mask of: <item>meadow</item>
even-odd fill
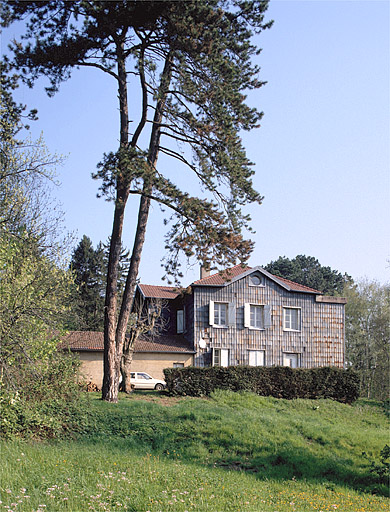
[[[98,394],[90,394],[87,425],[77,437],[64,440],[36,441],[7,440],[1,442],[0,492],[0,510],[11,512],[99,511],[164,512],[206,511],[215,512],[282,512],[303,511],[376,512],[389,510],[388,488],[370,469],[372,460],[378,462],[380,451],[389,440],[389,422],[381,403],[360,400],[351,406],[328,400],[282,400],[262,397],[249,393],[218,392],[207,398],[175,398],[152,392],[136,392],[129,396],[122,396],[118,404],[109,404],[101,401]]]

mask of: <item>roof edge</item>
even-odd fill
[[[276,283],[283,288],[293,293],[301,293],[312,294],[320,297],[323,293],[318,290],[311,289],[305,290],[295,290],[287,283],[283,281],[276,276],[270,273],[264,269],[260,266],[255,267],[250,267],[245,271],[229,280],[221,284],[196,283],[192,283],[191,286],[210,287],[225,287],[249,275],[255,271],[258,271]],[[295,283],[296,285],[303,286],[298,283]]]

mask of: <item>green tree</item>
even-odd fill
[[[23,71],[29,86],[42,74],[50,78],[49,94],[54,94],[62,81],[68,79],[73,67],[94,66],[114,79],[118,87],[120,130],[118,151],[105,155],[95,176],[102,179],[101,191],[115,201],[114,217],[108,266],[105,306],[103,399],[117,402],[121,360],[126,330],[132,305],[151,201],[155,201],[172,211],[170,229],[167,235],[165,269],[168,276],[180,276],[179,255],[194,256],[205,266],[230,265],[248,258],[254,244],[242,237],[250,219],[240,209],[248,202],[261,202],[261,196],[252,187],[252,165],[246,155],[239,132],[257,127],[263,114],[245,104],[246,92],[264,85],[258,78],[259,68],[251,63],[252,57],[261,51],[251,42],[252,35],[270,27],[263,19],[269,2],[257,0],[240,0],[138,1],[110,1],[53,1],[49,2],[17,1],[7,4],[3,11],[3,25],[7,26],[15,20],[25,20],[27,29],[23,40],[13,43],[14,65]],[[140,195],[139,212],[129,271],[122,301],[118,300],[118,268],[125,209],[128,197]],[[204,192],[201,198],[175,186],[169,174],[157,166],[160,152],[174,158],[197,177]],[[140,113],[131,133],[127,81],[131,78],[139,84],[141,102],[132,106],[134,118]]]
[[[110,242],[103,244],[100,241],[95,249],[90,238],[84,235],[73,252],[70,267],[73,273],[75,286],[69,314],[68,327],[73,330],[86,330],[99,331],[103,330],[104,322],[104,298],[106,287],[106,281]],[[118,295],[121,296],[124,290],[129,263],[129,253],[124,247],[121,251],[118,266]]]
[[[361,380],[361,391],[362,395],[369,398],[386,399],[390,398],[390,321],[390,284],[381,285],[378,281],[362,280],[345,288],[344,292],[348,300],[346,307],[346,362],[359,373]]]
[[[14,76],[12,81],[2,80],[1,98],[2,130],[0,137],[0,380],[0,435],[29,435],[58,436],[82,424],[84,406],[77,381],[77,364],[74,359],[58,352],[57,346],[61,333],[66,304],[70,292],[71,276],[64,259],[69,239],[65,238],[64,243],[60,240],[61,215],[51,197],[51,184],[55,181],[54,166],[60,159],[49,154],[41,139],[35,142],[16,139],[23,125],[23,106],[19,106],[13,101],[12,91],[17,84]]]
[[[348,283],[352,282],[352,278],[346,274],[342,275],[341,273],[326,266],[322,266],[316,258],[309,256],[299,255],[292,259],[285,257],[280,257],[276,260],[272,261],[262,268],[275,275],[282,277],[298,283],[315,289],[329,295],[335,295],[343,293],[344,286]]]
[[[48,154],[42,140],[22,142],[8,135],[17,133],[11,122],[4,138],[0,137],[1,157],[0,180],[0,362],[2,375],[7,377],[7,385],[19,379],[23,365],[31,365],[50,356],[55,349],[58,342],[58,336],[53,333],[61,328],[64,309],[64,301],[70,292],[71,275],[66,269],[58,230],[61,223],[61,214],[56,211],[51,200],[49,183],[55,179],[53,165],[60,160]],[[12,101],[6,107],[12,109]],[[46,215],[49,210],[53,216]]]
[[[74,276],[75,287],[74,298],[72,302],[70,315],[71,319],[70,324],[73,330],[102,330],[104,319],[104,296],[105,286],[103,252],[101,245],[95,250],[91,241],[85,234],[72,254],[70,266]]]

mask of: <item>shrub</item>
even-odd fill
[[[60,437],[71,435],[84,429],[88,421],[87,400],[85,394],[83,394],[77,381],[78,361],[69,355],[54,352],[44,363],[17,369],[17,375],[13,375],[12,381],[14,388],[10,387],[8,382],[4,379],[0,381],[0,436],[5,438],[16,437],[26,438],[31,437],[47,438]]]
[[[288,399],[303,398],[315,399],[320,398],[329,398],[344,403],[351,403],[358,398],[359,386],[359,379],[355,371],[329,367],[306,369],[294,369],[287,367],[258,367],[233,366],[229,367],[217,367],[197,368],[193,367],[164,369],[167,390],[170,394],[194,396],[207,396],[216,389],[222,389],[236,391],[242,390],[251,391],[263,396],[269,396]]]

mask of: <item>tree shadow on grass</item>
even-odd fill
[[[179,457],[183,463],[199,464],[203,467],[216,468],[247,473],[259,479],[270,479],[282,481],[301,480],[323,484],[330,489],[335,486],[344,486],[360,492],[365,492],[385,496],[389,495],[388,489],[369,470],[369,462],[363,460],[357,463],[356,453],[349,456],[348,448],[344,449],[340,457],[340,451],[332,450],[332,441],[327,439],[324,433],[318,433],[315,440],[296,436],[297,443],[291,442],[274,442],[269,445],[264,441],[256,443],[251,436],[241,436],[236,423],[229,424],[224,411],[204,407],[200,410],[188,408],[160,407],[158,403],[139,402],[128,407],[110,408],[106,414],[98,417],[92,438],[102,440],[121,450],[135,450],[139,453],[148,453],[170,459]],[[319,453],[314,453],[316,449],[314,443],[322,446],[318,448]]]

